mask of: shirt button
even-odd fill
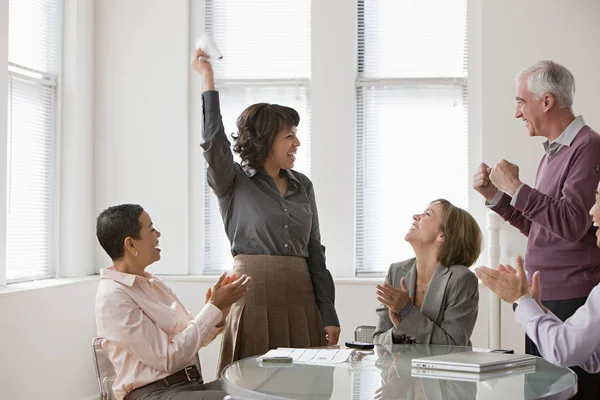
[[[289,210],[286,208],[282,211],[287,212]]]
[[[288,225],[284,225],[284,228],[287,229],[288,227]]]
[[[283,245],[285,246],[283,247],[286,247],[287,249],[288,245],[287,243]]]

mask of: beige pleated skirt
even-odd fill
[[[218,371],[219,376],[224,368],[231,363],[241,359],[266,353],[268,350],[280,347],[308,348],[327,345],[321,314],[317,306],[312,283],[305,258],[301,257],[253,255],[237,255],[234,259],[233,273],[239,275],[246,274],[253,279],[245,297],[233,305],[227,319],[223,336]]]

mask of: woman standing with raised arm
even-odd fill
[[[325,264],[325,248],[321,244],[318,216],[312,182],[305,175],[293,170],[296,151],[300,143],[296,135],[300,117],[294,109],[278,105],[262,103],[251,105],[238,117],[233,149],[241,158],[241,164],[234,161],[230,143],[225,133],[220,112],[219,94],[215,89],[212,65],[199,57],[209,58],[202,50],[196,50],[191,56],[191,67],[203,76],[204,156],[208,164],[207,180],[218,199],[221,214],[234,258],[234,273],[250,275],[253,281],[244,300],[234,304],[229,315],[222,345],[219,371],[233,361],[260,354],[277,347],[311,347],[337,344],[340,332],[338,317],[334,306],[335,290],[333,279]]]

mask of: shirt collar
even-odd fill
[[[290,169],[287,169],[283,171],[285,171],[287,175],[289,180],[291,181],[298,187],[300,183],[300,181],[294,171]]]
[[[100,279],[110,279],[130,287],[134,285],[136,278],[144,278],[148,279],[153,278],[153,275],[146,272],[144,273],[144,277],[137,275],[125,273],[114,270],[114,266],[100,270]]]
[[[570,146],[580,130],[586,125],[585,121],[581,115],[580,115],[574,119],[561,134],[553,143],[557,143],[566,146]]]
[[[295,186],[297,186],[301,183],[294,171],[290,169],[284,169],[289,181],[292,181]],[[248,166],[243,166],[243,169],[247,176],[250,178],[254,177],[258,172],[263,172],[261,173],[266,174],[262,171],[259,171],[255,169]]]
[[[247,176],[250,178],[254,177],[258,171],[257,170],[246,165],[245,165],[242,167]]]

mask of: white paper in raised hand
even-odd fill
[[[196,49],[202,49],[210,58],[208,59],[200,58],[210,62],[224,58],[216,45],[213,35],[209,33],[204,32],[201,37],[196,40]]]

